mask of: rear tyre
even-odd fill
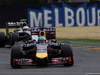
[[[63,57],[69,57],[70,58],[70,62],[64,64],[64,66],[72,66],[74,64],[73,55],[72,46],[69,44],[65,44],[63,45],[62,46],[62,51],[61,52]]]
[[[13,33],[15,32],[11,33],[11,40],[12,38],[11,42],[11,46],[13,46],[14,45],[17,40],[18,42],[19,37],[18,33]]]
[[[5,45],[5,33],[4,32],[0,32],[0,47],[4,47]]]
[[[17,64],[14,62],[14,59],[20,59],[22,54],[22,50],[21,46],[17,45],[14,45],[11,50],[11,67],[16,68],[20,68],[22,66]]]

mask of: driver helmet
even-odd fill
[[[40,38],[39,36],[38,43],[41,44],[45,44],[46,42],[46,38],[42,36]]]
[[[23,29],[29,29],[29,27],[28,26],[24,26]]]

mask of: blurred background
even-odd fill
[[[100,0],[0,0],[0,3],[20,3],[27,2],[31,2],[44,3],[48,3],[61,2],[85,2],[96,1],[100,1]]]
[[[100,0],[0,0],[0,28],[5,28],[6,25],[4,24],[7,22],[16,21],[14,22],[19,21],[21,20],[19,19],[27,19],[27,10],[28,8],[32,9],[36,9],[40,10],[42,6],[47,6],[45,7],[51,8],[51,4],[54,4],[60,7],[61,7],[63,2],[64,2],[74,8],[78,6],[84,2],[87,2],[88,6],[92,5],[96,3],[97,3],[99,7]]]

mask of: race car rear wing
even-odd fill
[[[16,28],[23,27],[23,24],[27,22],[7,22],[6,25],[6,34],[8,34],[9,30],[9,28]]]
[[[31,29],[31,34],[34,35],[39,35],[39,32],[43,30],[43,32],[44,30],[46,34],[46,38],[49,40],[50,39],[56,39],[56,29],[54,28],[34,28],[36,29]]]
[[[16,27],[20,27],[25,23],[27,22],[7,22],[6,24],[9,28]]]

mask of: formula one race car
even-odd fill
[[[13,46],[16,41],[20,41],[33,40],[31,41],[35,40],[38,41],[39,33],[39,32],[43,30],[44,32],[45,30],[47,39],[55,39],[55,28],[34,28],[32,29],[28,27],[25,23],[20,23],[22,24],[21,26],[18,22],[16,23],[8,23],[8,26],[11,27],[20,27],[16,30],[14,30],[14,32],[7,33],[6,37],[4,32],[0,32],[0,47],[5,47],[3,46],[8,45]],[[6,30],[8,30],[7,28]],[[42,31],[41,33],[43,33]]]
[[[22,22],[16,22],[12,23],[13,22],[7,24],[6,33],[7,31],[6,35],[7,33],[6,37],[4,32],[0,32],[0,47],[4,47],[6,45],[10,45],[10,46],[14,45],[15,42],[19,40],[26,39],[31,39],[31,32],[28,26],[26,26],[26,23]],[[17,27],[19,29],[15,30],[13,31],[15,32],[12,32],[8,33],[8,29],[9,31],[8,27],[11,27],[9,28],[13,27]]]
[[[24,65],[31,65],[35,64],[40,65],[55,64],[61,64],[65,66],[72,66],[74,63],[73,57],[72,44],[70,41],[64,41],[60,43],[57,43],[53,41],[49,40],[47,40],[45,36],[46,36],[45,31],[40,32],[42,31],[40,31],[39,36],[40,34],[38,41],[39,42],[34,41],[30,42],[26,41],[28,42],[19,42],[12,46],[11,51],[11,66],[14,68],[19,68]]]

